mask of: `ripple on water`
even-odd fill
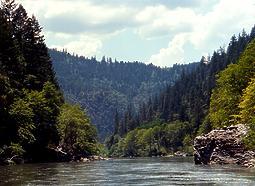
[[[238,185],[255,185],[255,175],[253,170],[249,170],[234,166],[195,166],[191,160],[192,159],[180,158],[141,158],[139,159],[119,159],[107,161],[102,161],[86,163],[60,163],[42,164],[22,165],[10,167],[0,167],[0,185],[81,185],[112,185],[110,186],[118,185],[229,185],[233,186]]]

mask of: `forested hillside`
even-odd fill
[[[245,140],[247,146],[254,150],[255,148],[255,83],[255,40],[253,40],[248,46],[245,51],[241,56],[237,64],[232,64],[228,66],[229,67],[220,73],[217,79],[217,85],[212,94],[210,107],[209,118],[211,122],[213,128],[222,128],[230,125],[234,125],[239,123],[248,125],[249,129],[250,129],[249,134]]]
[[[52,63],[48,54],[48,50],[44,42],[44,38],[41,33],[42,29],[34,16],[29,17],[22,5],[18,5],[12,0],[4,0],[0,7],[0,164],[16,161],[58,161],[57,157],[52,155],[57,147],[73,155],[87,155],[96,153],[97,149],[96,132],[94,127],[90,123],[89,119],[79,106],[73,106],[64,104],[64,99],[57,82],[52,67]]]
[[[92,119],[92,123],[96,124],[101,139],[112,133],[114,128],[114,118],[116,111],[121,115],[128,108],[132,108],[132,110],[137,111],[139,107],[139,103],[146,102],[151,97],[157,94],[167,86],[172,86],[176,80],[180,78],[182,74],[189,74],[199,65],[196,63],[185,65],[174,65],[173,68],[160,68],[153,65],[145,65],[144,63],[134,62],[119,62],[110,58],[103,57],[101,61],[97,61],[95,57],[88,58],[72,55],[64,51],[60,52],[55,50],[49,50],[50,54],[53,61],[53,65],[56,72],[56,76],[65,95],[66,99],[73,103],[77,103],[81,104],[83,108],[87,110]]]
[[[221,48],[213,53],[208,62],[203,56],[196,70],[189,74],[182,75],[178,81],[173,86],[169,86],[153,99],[149,100],[146,104],[141,104],[140,109],[138,113],[132,112],[127,108],[124,117],[116,117],[115,122],[115,133],[109,138],[107,143],[111,154],[119,156],[134,156],[153,155],[160,155],[168,152],[180,150],[193,152],[191,148],[193,139],[197,134],[207,132],[211,130],[213,126],[218,126],[214,123],[223,124],[236,114],[239,107],[234,100],[240,100],[240,93],[250,80],[250,76],[253,67],[243,66],[242,76],[238,76],[239,71],[234,64],[238,61],[240,56],[246,47],[255,37],[255,26],[249,35],[244,31],[236,37],[235,35],[232,37],[227,49]],[[215,86],[216,73],[217,74],[229,65],[227,72],[223,72],[230,81],[236,81],[236,85],[241,86],[238,88],[239,94],[236,94],[236,91],[231,83],[218,79],[219,87],[224,87],[228,85],[233,88],[228,90],[219,88],[214,91],[212,98],[210,120],[208,115],[212,90]],[[247,91],[250,97],[252,87]],[[239,106],[241,107],[248,103],[244,102]],[[231,101],[236,103],[229,107]],[[240,63],[242,63],[243,59],[240,59]],[[232,79],[238,77],[240,79]]]

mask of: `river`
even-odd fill
[[[0,167],[0,185],[9,185],[13,186],[18,185],[101,185],[154,185],[226,185],[255,185],[255,170],[246,169],[235,166],[212,166],[194,165],[191,158],[178,158],[172,157],[170,158],[148,158],[126,159],[115,159],[107,161],[98,161],[86,163],[55,163],[33,164],[27,164],[12,166]]]

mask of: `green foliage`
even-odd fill
[[[177,121],[172,123],[155,125],[156,121],[151,123],[154,127],[138,128],[127,133],[124,138],[119,138],[117,142],[111,147],[110,151],[110,155],[115,156],[156,156],[165,155],[168,153],[172,153],[178,150],[183,150],[192,154],[193,150],[192,149],[192,140],[193,138],[189,135],[190,127],[188,123],[184,123]]]
[[[1,161],[14,155],[20,156],[22,154],[30,159],[43,160],[48,158],[43,156],[49,146],[57,146],[59,143],[59,137],[56,125],[58,115],[60,111],[60,106],[64,103],[63,96],[55,80],[54,74],[47,47],[46,47],[39,23],[34,16],[29,17],[22,5],[18,5],[12,0],[6,0],[1,2],[0,13],[0,146],[1,152],[0,157]]]
[[[185,130],[180,130],[178,127],[174,128],[170,127],[166,129],[176,136],[184,136],[189,135],[193,138],[197,134],[208,133],[213,127],[221,127],[235,122],[239,117],[239,102],[241,98],[242,91],[247,85],[254,72],[254,59],[253,54],[255,53],[250,45],[247,51],[243,52],[250,41],[254,38],[254,34],[247,35],[244,30],[238,37],[234,36],[232,37],[227,50],[221,48],[214,52],[212,56],[207,58],[203,57],[198,65],[189,73],[183,71],[178,79],[174,84],[169,86],[160,93],[147,101],[147,103],[141,102],[137,113],[133,112],[127,121],[126,115],[130,115],[129,107],[120,119],[117,125],[124,129],[118,131],[125,131],[117,134],[123,137],[130,129],[135,124],[139,128],[152,128],[163,123],[171,123],[177,121],[184,123],[188,123],[190,127]],[[183,146],[183,140],[172,142],[168,134],[166,138],[169,147],[175,150]],[[186,138],[185,143],[190,149],[191,143],[189,145]],[[220,72],[218,79],[216,83],[216,75]],[[241,57],[239,64],[234,64]],[[217,89],[213,89],[217,82]],[[252,55],[247,54],[252,52]],[[210,109],[210,115],[208,115]],[[184,133],[179,133],[181,131]]]
[[[184,152],[189,153],[187,154],[193,155],[193,141],[194,137],[193,139],[190,135],[186,135],[184,139],[183,140],[183,148]]]
[[[37,140],[36,143],[37,148],[39,146],[43,148],[47,147],[49,144],[53,144],[57,145],[58,143],[58,135],[57,131],[56,124],[57,117],[59,113],[60,107],[62,104],[62,97],[61,93],[57,90],[53,84],[49,82],[46,82],[43,87],[42,91],[34,91],[26,92],[25,97],[30,106],[33,110],[34,114],[33,120],[34,124],[35,122],[36,128],[34,131]]]
[[[35,127],[33,121],[34,114],[32,108],[31,108],[29,103],[22,99],[17,99],[11,106],[11,108],[9,112],[10,113],[10,117],[13,119],[16,124],[17,141],[18,142],[21,144],[31,143],[35,141],[35,138],[33,134],[33,130]]]
[[[0,149],[0,160],[2,157],[6,157],[11,158],[15,156],[23,157],[22,156],[24,155],[25,151],[22,146],[18,143],[11,143],[9,146],[5,145],[1,148]]]
[[[240,114],[240,119],[242,123],[247,123],[250,128],[250,129],[247,136],[244,140],[244,142],[248,148],[254,150],[255,148],[255,79],[253,78],[249,84],[249,85],[244,91],[242,98],[242,100],[239,105],[240,109],[241,109]]]
[[[157,118],[152,121],[145,123],[144,123],[137,127],[139,129],[144,129],[153,128],[155,126],[162,124],[163,122],[161,119]]]
[[[255,83],[255,39],[253,39],[247,47],[241,56],[237,64],[229,65],[228,68],[220,73],[217,82],[217,87],[213,91],[211,99],[210,111],[209,116],[213,127],[222,127],[226,125],[241,123],[248,125],[249,129],[248,134],[243,140],[247,147],[248,148],[254,150],[255,148]]]
[[[166,133],[166,137],[165,140],[168,148],[171,148],[172,151],[175,151],[179,149],[179,147],[183,147],[183,141],[186,135],[190,135],[193,131],[192,132],[192,127],[189,123],[185,122],[181,122],[177,121],[171,124],[167,125],[166,125],[165,129]]]
[[[138,113],[132,113],[130,120],[126,120],[126,113],[130,113],[128,108],[118,125],[125,129],[126,133],[119,133],[120,136],[125,137],[120,141],[124,144],[127,142],[135,147],[134,151],[128,150],[129,154],[122,150],[122,155],[135,154],[139,155],[144,154],[150,155],[163,153],[164,150],[169,151],[183,150],[190,153],[193,151],[192,146],[192,140],[195,135],[209,132],[214,127],[221,127],[225,125],[229,125],[239,119],[239,102],[242,96],[242,91],[247,85],[254,72],[254,51],[251,43],[247,48],[247,50],[242,54],[249,42],[254,38],[254,34],[248,35],[244,31],[237,38],[233,36],[226,51],[222,48],[214,52],[211,58],[205,64],[206,58],[203,56],[201,61],[192,72],[188,73],[183,72],[179,78],[174,84],[169,86],[158,95],[153,98],[149,99],[147,103],[140,104]],[[128,130],[134,121],[136,121],[137,130],[145,129],[144,133],[144,137],[139,136],[136,138],[134,133],[128,133],[134,130]],[[220,72],[217,82],[215,75]],[[144,149],[139,147],[139,144],[143,144]],[[240,57],[239,63],[234,65],[238,60]],[[212,91],[217,83],[217,88]],[[122,145],[122,148],[130,149]],[[162,146],[165,149],[161,151]],[[110,142],[108,146],[112,146]],[[146,152],[142,153],[138,150]],[[113,142],[113,147],[116,147]],[[208,117],[209,108],[210,112]]]
[[[123,151],[124,155],[125,156],[137,156],[138,152],[137,153],[138,148],[137,137],[136,139],[137,134],[137,130],[132,130],[134,131],[131,131],[127,134],[125,138],[124,149],[123,148],[124,152]]]
[[[245,144],[248,149],[253,150],[255,149],[255,131],[254,127],[250,129],[247,136],[243,139],[244,144]]]
[[[4,138],[6,144],[14,142],[18,144],[23,148],[26,147],[27,149],[27,153],[35,152],[40,149],[41,150],[47,148],[51,144],[58,145],[58,135],[56,127],[56,119],[59,112],[59,107],[62,102],[62,96],[55,86],[49,82],[46,82],[41,91],[23,89],[23,91],[20,91],[20,97],[15,98],[12,104],[10,105],[6,114],[9,119],[7,122],[9,123],[8,127],[3,125],[1,132],[6,132],[7,130],[9,136]]]
[[[144,63],[134,62],[122,62],[116,61],[114,62],[110,59],[104,59],[100,62],[93,57],[91,59],[72,55],[64,51],[60,52],[55,50],[49,50],[52,58],[55,71],[60,84],[63,89],[66,98],[72,103],[79,103],[82,107],[87,109],[88,113],[91,117],[92,121],[97,127],[100,139],[104,139],[108,135],[114,132],[114,123],[116,119],[115,115],[117,109],[119,118],[125,117],[124,111],[131,108],[132,114],[139,110],[139,103],[146,101],[168,85],[172,85],[180,77],[181,73],[185,71],[187,74],[194,70],[198,64],[196,63],[185,65],[174,65],[173,68],[160,68],[153,65],[145,65]],[[122,130],[121,125],[118,126],[119,130],[119,134],[124,133],[126,129],[134,129],[135,125],[134,120],[130,121],[131,125]]]
[[[248,87],[244,90],[241,101],[239,105],[240,110],[241,108],[240,115],[241,122],[246,123],[251,125],[255,125],[255,79],[253,78],[250,82]]]
[[[249,99],[251,93],[246,93],[251,91],[252,86],[245,92],[245,96],[244,100],[239,107],[239,103],[241,102],[243,91],[248,85],[252,77],[254,77],[255,71],[255,41],[253,40],[248,46],[242,55],[238,63],[239,64],[233,64],[228,66],[228,68],[220,73],[217,82],[217,86],[214,90],[211,98],[210,111],[210,120],[214,128],[234,124],[237,122],[240,110],[243,118],[246,112],[247,115],[247,110],[241,110],[243,106],[247,108],[247,104],[250,103],[250,100],[245,101],[245,99]]]
[[[10,153],[11,156],[16,156],[14,155],[21,156],[25,153],[25,151],[20,144],[16,143],[11,143],[9,147],[8,147],[6,151]]]
[[[201,124],[197,133],[197,135],[200,135],[209,133],[212,129],[212,128],[209,116],[207,115],[204,120],[202,124]]]
[[[213,90],[212,97],[211,95],[210,114],[210,120],[215,128],[217,127],[221,127],[225,125],[229,125],[233,123],[233,121],[234,123],[233,116],[239,112],[237,105],[239,101],[240,97],[240,89],[238,86],[240,82],[239,80],[239,76],[241,76],[238,72],[238,66],[235,64],[231,64],[227,69],[220,73],[219,78],[217,81],[217,88]]]
[[[61,140],[61,145],[66,149],[73,154],[73,153],[77,153],[83,155],[91,155],[97,153],[98,149],[96,142],[96,130],[94,126],[92,126],[88,117],[82,109],[77,105],[72,106],[67,104],[65,104],[61,107],[61,110],[60,114],[58,118],[58,130],[60,134]]]

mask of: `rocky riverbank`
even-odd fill
[[[208,134],[196,137],[194,141],[194,158],[195,164],[236,164],[247,167],[255,167],[255,151],[250,151],[246,149],[244,143],[243,145],[242,138],[247,134],[248,130],[246,126],[242,124],[238,125],[231,126],[223,129],[213,130]]]
[[[109,160],[110,158],[105,157],[96,155],[86,156],[78,154],[70,153],[68,153],[62,150],[62,148],[58,147],[56,148],[48,148],[43,151],[42,156],[33,158],[33,159],[25,157],[14,156],[10,158],[4,159],[0,159],[0,165],[12,165],[28,163],[40,163],[59,162],[87,162],[96,161]]]

